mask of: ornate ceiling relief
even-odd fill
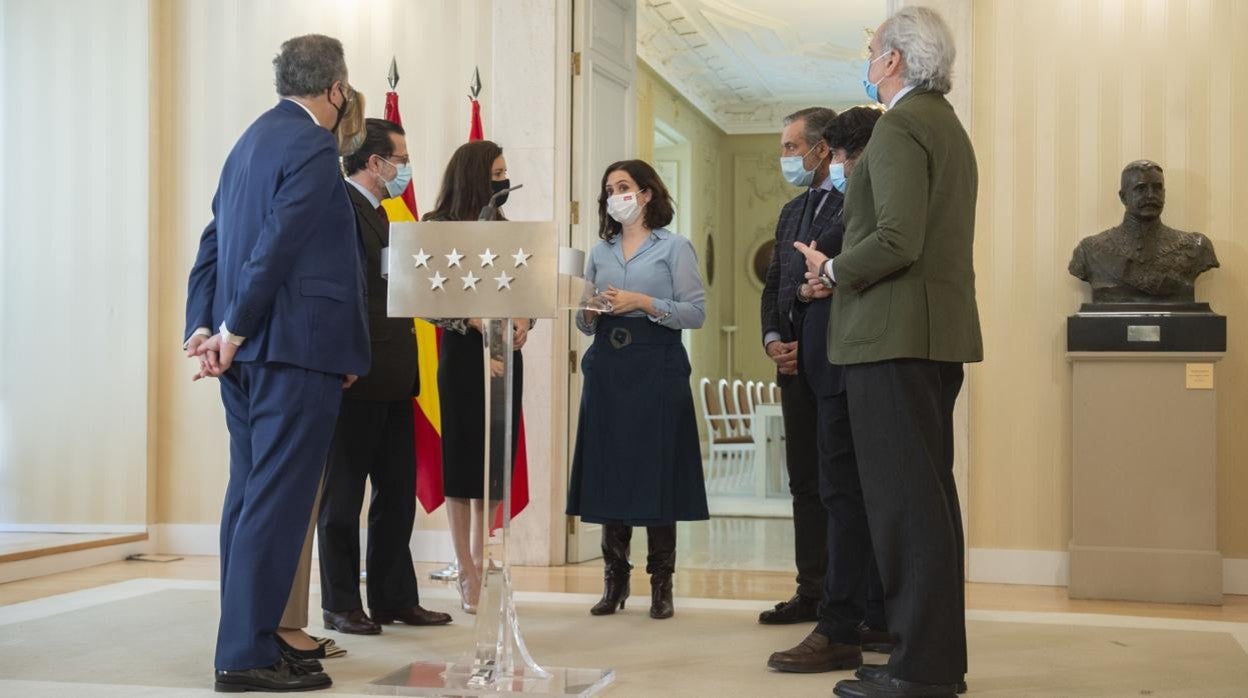
[[[860,82],[867,28],[874,28],[885,18],[886,0],[860,0],[779,3],[765,0],[642,0],[638,4],[638,56],[728,134],[775,133],[784,116],[807,106],[826,106],[843,109],[866,101]]]

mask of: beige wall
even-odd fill
[[[148,3],[144,0],[110,2],[14,0],[0,3],[0,264],[0,525],[134,527],[145,523],[147,483],[148,355],[147,320],[149,311],[148,248]]]
[[[1070,368],[1064,359],[1064,319],[1089,297],[1086,286],[1068,275],[1065,268],[1076,241],[1119,222],[1123,211],[1116,195],[1121,166],[1140,157],[1155,160],[1166,168],[1168,196],[1164,219],[1172,227],[1203,232],[1213,240],[1223,266],[1197,283],[1197,297],[1229,317],[1229,354],[1218,366],[1219,543],[1224,556],[1248,558],[1248,432],[1242,426],[1248,419],[1248,270],[1248,202],[1242,187],[1248,172],[1248,139],[1241,136],[1248,117],[1248,48],[1242,38],[1248,27],[1248,3],[1231,0],[1184,1],[1068,0],[1041,3],[1001,0],[974,2],[973,137],[980,165],[976,263],[987,360],[971,370],[971,547],[1064,550],[1070,534]]]
[[[698,256],[705,283],[707,270],[707,240],[713,238],[715,271],[714,282],[707,288],[706,321],[702,330],[693,331],[690,336],[690,357],[695,382],[701,375],[717,375],[723,362],[720,328],[726,315],[731,316],[731,280],[726,258],[731,255],[731,233],[722,216],[719,203],[723,196],[717,185],[722,159],[720,149],[723,133],[643,62],[639,61],[634,89],[636,96],[636,157],[651,163],[654,159],[654,126],[656,117],[679,132],[687,141],[691,170],[687,179],[690,185],[684,193],[690,227],[680,232],[690,238]]]
[[[219,395],[213,382],[190,383],[191,366],[177,351],[183,329],[186,276],[194,258],[200,230],[210,217],[209,206],[222,162],[236,138],[257,115],[275,103],[270,60],[284,39],[308,32],[327,33],[343,41],[353,85],[368,97],[368,116],[381,116],[391,55],[396,56],[401,77],[398,90],[412,158],[418,206],[429,208],[446,162],[454,148],[466,139],[470,113],[466,89],[474,65],[480,65],[489,98],[490,72],[489,2],[400,2],[345,3],[334,1],[255,3],[244,0],[185,2],[156,0],[153,19],[163,49],[152,87],[163,130],[157,135],[159,171],[152,177],[159,204],[153,215],[152,238],[160,253],[151,283],[158,284],[159,300],[150,328],[158,340],[156,400],[160,407],[155,425],[157,465],[154,521],[165,523],[217,523],[227,475],[227,440]],[[443,527],[445,518],[439,510],[431,517],[419,516],[418,527]]]
[[[723,201],[724,213],[733,223],[733,254],[728,272],[735,280],[732,324],[738,327],[733,340],[733,377],[748,380],[775,380],[775,365],[763,351],[760,313],[763,284],[754,272],[754,255],[761,245],[774,243],[777,220],[783,205],[803,191],[784,181],[779,166],[780,138],[777,134],[725,136],[722,148],[724,166],[721,172],[721,189],[732,194]]]
[[[775,135],[726,135],[644,63],[639,61],[637,86],[637,157],[649,161],[658,156],[675,156],[685,149],[684,145],[655,154],[653,125],[658,118],[687,138],[692,166],[685,198],[692,223],[689,232],[705,273],[707,266],[707,238],[714,239],[714,279],[707,289],[707,319],[704,328],[692,334],[692,362],[695,382],[702,376],[766,380],[774,379],[774,366],[762,353],[759,320],[760,284],[750,278],[749,258],[760,243],[774,238],[775,224],[781,206],[800,191],[786,184],[780,176],[778,160],[779,129]],[[726,326],[736,326],[732,339],[733,376],[728,376]]]

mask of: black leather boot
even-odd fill
[[[650,617],[656,619],[663,619],[672,617],[674,613],[672,590],[672,576],[674,571],[676,552],[676,525],[672,525],[648,527],[648,546],[647,571],[651,576],[652,597]]]
[[[602,530],[602,549],[604,560],[604,590],[602,598],[591,609],[591,615],[606,615],[615,613],[617,609],[622,610],[630,593],[630,575],[632,567],[628,560],[629,548],[632,532],[632,527],[614,524],[605,524]]]

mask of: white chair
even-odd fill
[[[753,389],[751,394],[753,395],[753,401],[755,405],[768,404],[764,393],[765,385],[763,381],[758,381],[756,382],[752,382]]]
[[[702,378],[699,383],[703,417],[705,422],[710,453],[704,475],[707,492],[715,494],[732,494],[739,493],[741,472],[745,463],[753,458],[754,439],[750,436],[737,433],[739,417],[724,408],[731,403],[726,401],[727,380],[720,379],[717,391],[713,389],[709,378]]]

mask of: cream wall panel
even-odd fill
[[[0,468],[0,523],[141,524],[146,520],[147,424],[148,210],[148,3],[144,0],[42,2],[17,0],[0,3],[0,226]]]
[[[690,334],[690,352],[694,383],[703,376],[719,377],[724,371],[724,342],[720,327],[733,324],[732,293],[734,282],[731,264],[732,247],[731,226],[722,215],[721,201],[725,198],[720,183],[720,172],[724,162],[721,152],[724,134],[689,102],[678,94],[648,66],[639,60],[635,89],[637,97],[637,157],[652,163],[654,159],[654,125],[656,117],[678,131],[688,142],[692,170],[688,177],[689,186],[684,197],[689,207],[690,228],[681,232],[691,239],[699,260],[699,267],[706,281],[708,239],[713,239],[715,271],[713,283],[707,287],[706,321],[702,329]],[[597,216],[596,201],[583,205],[583,215]]]
[[[205,523],[218,521],[227,472],[227,439],[217,387],[210,382],[190,383],[191,365],[177,351],[182,338],[186,278],[196,252],[199,232],[209,219],[211,199],[222,164],[232,144],[251,121],[276,102],[271,63],[284,39],[310,32],[326,33],[343,40],[352,84],[368,97],[368,116],[382,115],[390,56],[396,56],[401,78],[398,91],[413,164],[418,207],[430,209],[446,162],[454,148],[466,140],[470,112],[466,93],[474,65],[482,68],[483,104],[491,95],[490,4],[484,1],[385,2],[197,0],[157,0],[158,39],[164,48],[153,90],[167,130],[160,138],[159,171],[152,180],[159,199],[153,238],[161,251],[153,283],[159,284],[160,303],[153,330],[159,338],[157,402],[161,407],[156,423],[158,467],[156,520],[168,523]],[[445,517],[438,511],[432,517],[418,516],[418,528],[443,527]],[[491,112],[485,111],[487,136],[491,131]]]
[[[980,0],[974,3],[972,136],[981,165],[976,254],[986,360],[970,372],[972,474],[971,546],[978,548],[1064,550],[1070,534],[1070,368],[1065,360],[1065,317],[1090,297],[1085,285],[1069,276],[1065,269],[1076,241],[1118,223],[1123,213],[1116,194],[1121,167],[1136,158],[1156,159],[1167,171],[1168,198],[1163,219],[1172,227],[1203,232],[1213,240],[1223,265],[1200,280],[1196,295],[1229,317],[1229,356],[1218,365],[1219,543],[1226,557],[1248,557],[1248,434],[1241,426],[1248,418],[1248,325],[1239,320],[1248,313],[1248,230],[1241,224],[1248,212],[1242,189],[1248,142],[1239,132],[1248,119],[1248,50],[1239,38],[1248,28],[1248,4],[1231,0],[1064,0],[1049,3]]]
[[[780,137],[778,132],[773,135],[730,136],[725,139],[724,155],[731,158],[731,171],[724,174],[730,185],[724,189],[733,193],[730,201],[735,238],[731,272],[735,279],[735,323],[738,328],[734,340],[734,377],[746,380],[775,380],[775,363],[767,357],[762,345],[761,310],[762,283],[753,270],[754,256],[760,245],[774,243],[777,222],[781,210],[788,201],[802,193],[802,189],[789,185],[783,178],[779,167]]]

